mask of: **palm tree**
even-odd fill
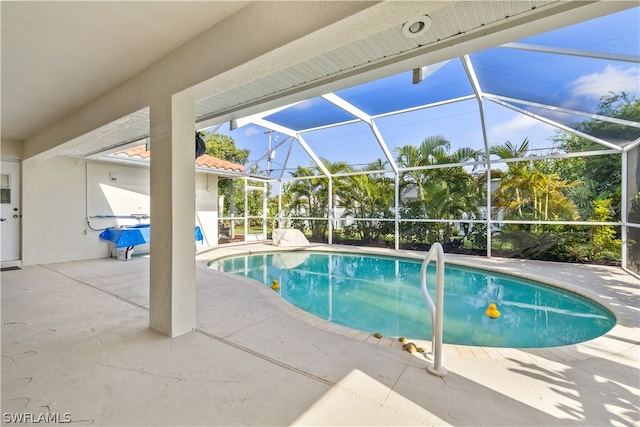
[[[314,239],[321,240],[325,239],[328,223],[324,218],[328,218],[329,184],[329,179],[319,167],[317,165],[310,167],[304,167],[300,166],[290,174],[294,177],[305,178],[290,183],[283,188],[283,192],[290,201],[287,208],[288,213],[300,218],[306,217],[311,219],[294,221],[294,226],[301,229],[308,227]],[[322,159],[321,160],[331,175],[350,171],[349,166],[343,162],[332,163]],[[336,189],[334,187],[332,196],[335,207],[336,195]]]
[[[577,220],[579,216],[579,211],[577,205],[565,195],[565,191],[572,188],[581,182],[577,181],[570,183],[560,179],[562,178],[556,173],[548,174],[538,174],[539,180],[536,184],[536,194],[540,195],[537,211],[540,212],[543,220],[549,220],[552,214],[562,216],[572,220]]]
[[[324,181],[327,179],[323,177],[317,177],[317,173],[313,168],[309,167],[298,166],[296,170],[292,172],[292,176],[299,177],[310,177],[307,179],[303,179],[295,181],[284,186],[283,190],[290,202],[286,209],[288,214],[298,218],[309,217],[317,217],[324,214],[322,207],[325,202],[318,197],[321,189],[325,187]],[[304,230],[307,223],[312,233],[312,236],[317,237],[317,235],[322,234],[320,229],[314,220],[310,220],[305,224],[305,220],[293,220],[294,227]]]
[[[523,216],[523,208],[529,202],[528,196],[523,193],[529,188],[530,174],[530,170],[527,162],[523,161],[507,163],[507,170],[502,179],[500,186],[494,195],[495,199],[494,206],[504,208],[507,213],[517,212],[517,214],[521,219]],[[495,155],[502,159],[525,158],[529,150],[529,141],[526,137],[520,145],[513,145],[508,139],[505,143],[498,145],[494,145],[489,148],[489,154]]]
[[[407,145],[396,148],[398,154],[396,160],[400,168],[413,168],[422,166],[422,157],[416,146],[411,145]],[[424,170],[408,170],[400,173],[400,189],[402,190],[411,185],[415,185],[418,192],[418,199],[423,203],[425,197],[424,192],[424,188],[422,184],[424,177]]]
[[[449,141],[441,135],[435,135],[425,139],[419,147],[408,145],[400,147],[396,150],[398,154],[397,161],[400,167],[405,169],[401,175],[401,186],[405,188],[412,185],[418,189],[418,200],[422,206],[423,215],[428,218],[435,218],[450,219],[462,216],[462,212],[471,212],[476,209],[480,194],[478,185],[471,175],[460,166],[455,166],[423,169],[427,166],[462,163],[474,159],[478,159],[480,152],[468,147],[461,148],[453,153],[449,152],[451,145]],[[447,236],[451,231],[449,225],[437,223],[426,227],[429,232],[434,231],[440,240],[440,231],[444,230],[443,238],[447,240]]]
[[[356,218],[384,218],[389,216],[390,209],[394,204],[393,181],[382,174],[370,174],[366,174],[349,176],[341,190],[340,195],[341,204],[346,210],[344,215],[351,215]],[[378,237],[378,227],[375,221],[355,221],[355,227],[364,241],[371,241]],[[366,166],[363,170],[377,170],[381,164],[379,161]]]
[[[424,186],[429,174],[427,170],[423,169],[414,169],[417,168],[437,164],[441,162],[450,148],[450,143],[443,135],[434,135],[423,140],[422,144],[418,147],[411,145],[407,145],[396,148],[398,154],[396,160],[399,167],[409,169],[404,171],[400,175],[400,182],[401,190],[413,185],[417,188],[419,201],[423,204],[424,210],[426,215],[426,206],[424,206],[426,198]]]
[[[504,209],[507,218],[546,220],[555,217],[560,217],[575,221],[579,216],[577,206],[564,193],[579,182],[567,183],[556,173],[548,173],[536,167],[535,162],[526,160],[507,163],[507,169],[502,178],[500,186],[494,194],[494,206]],[[504,144],[491,146],[489,152],[503,159],[523,158],[528,157],[529,142],[527,138],[519,145],[514,145],[508,140]]]

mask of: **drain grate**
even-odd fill
[[[21,270],[21,268],[16,266],[12,266],[10,267],[2,267],[0,270],[0,271],[4,272],[4,271]]]

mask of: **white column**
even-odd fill
[[[195,245],[194,241],[195,211],[195,105],[192,101],[174,96],[152,104],[150,110],[151,161],[150,180],[151,233],[150,252],[150,327],[172,337],[191,331],[195,326]]]

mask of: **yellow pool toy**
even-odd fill
[[[490,303],[487,310],[486,309],[485,314],[489,317],[493,319],[498,319],[496,318],[500,317],[500,313],[497,309],[496,304],[492,303]]]
[[[280,288],[280,286],[278,280],[273,280],[271,288],[274,290],[279,290]]]

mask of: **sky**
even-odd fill
[[[550,105],[593,114],[601,96],[622,90],[640,98],[640,66],[637,59],[640,55],[640,7],[514,42],[557,48],[577,49],[608,54],[632,55],[636,60],[618,61],[582,56],[535,52],[497,47],[471,54],[470,59],[483,93]],[[400,74],[336,92],[341,97],[373,117],[375,123],[394,158],[398,147],[408,144],[418,145],[429,136],[442,135],[451,142],[452,152],[461,147],[483,149],[484,143],[478,103],[476,98],[430,108],[383,117],[379,115],[402,109],[441,102],[474,94],[459,57],[440,64],[427,65],[430,75],[418,85],[411,84],[411,69]],[[302,137],[317,156],[333,162],[344,161],[356,168],[386,157],[368,124],[357,122],[320,130],[302,132]],[[537,154],[545,154],[552,146],[552,138],[557,128],[486,99],[483,103],[487,137],[489,145],[507,142],[521,143],[526,137]],[[290,171],[299,165],[310,166],[313,162],[300,144],[277,132],[269,134],[266,128],[250,124],[230,132],[227,124],[217,131],[232,136],[237,146],[251,151],[248,167],[267,152],[270,140],[275,152],[270,161],[271,177],[279,177],[284,163]],[[319,97],[298,104],[266,118],[297,131],[355,118],[350,114]],[[516,104],[519,108],[527,108],[568,126],[584,118]],[[268,163],[265,159],[260,162],[261,169],[266,169]]]

